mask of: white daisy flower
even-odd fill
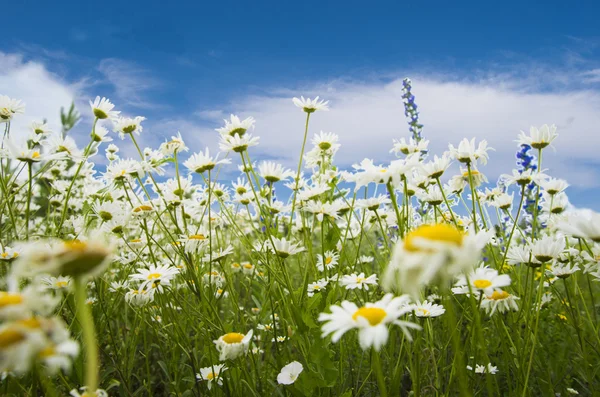
[[[233,360],[242,355],[247,353],[251,339],[254,331],[250,330],[246,335],[235,332],[231,332],[223,335],[214,341],[216,347],[220,354],[220,361]]]
[[[366,278],[364,273],[358,274],[354,273],[350,275],[346,275],[342,276],[339,280],[339,284],[344,287],[348,290],[356,289],[365,290],[369,290],[369,285],[377,286],[377,275],[373,274]]]
[[[210,367],[205,367],[200,369],[200,373],[196,374],[196,379],[200,381],[207,381],[207,386],[208,390],[211,390],[212,382],[216,382],[221,387],[223,383],[222,378],[222,373],[228,369],[224,364],[219,364],[217,365],[213,365]]]
[[[374,303],[368,303],[360,308],[350,301],[343,301],[340,306],[334,305],[330,306],[331,313],[321,313],[318,321],[325,322],[322,327],[322,337],[332,334],[332,342],[336,343],[347,331],[355,328],[359,329],[359,341],[361,348],[365,350],[371,347],[378,351],[386,343],[389,335],[388,324],[395,324],[400,326],[406,337],[412,341],[408,328],[421,329],[421,327],[410,322],[399,320],[400,317],[410,312],[412,308],[408,307],[409,297],[405,295],[396,298],[391,294],[386,294],[381,300]]]
[[[538,128],[531,126],[529,135],[527,135],[522,130],[517,141],[521,145],[528,145],[536,149],[542,149],[548,146],[558,137],[558,133],[556,133],[557,126],[553,124],[549,126],[545,123],[542,127]]]
[[[116,119],[120,112],[118,111],[114,111],[113,109],[115,105],[111,103],[108,98],[102,97],[97,96],[94,101],[95,102],[90,101],[90,106],[95,117],[99,119]]]
[[[305,98],[301,95],[300,99],[296,97],[293,98],[293,103],[307,113],[312,113],[318,110],[327,111],[329,110],[328,105],[329,101],[319,100],[319,96],[311,100],[310,98]]]
[[[251,116],[241,121],[236,115],[230,115],[230,120],[224,120],[225,126],[216,130],[222,136],[232,136],[237,135],[241,137],[245,134],[248,129],[254,129],[255,120]]]
[[[411,305],[413,310],[416,317],[436,317],[440,316],[445,313],[445,308],[441,305],[436,304],[425,300],[425,301],[416,303]]]
[[[464,275],[460,275],[456,284],[457,287],[468,287],[463,290],[469,292],[468,285],[473,291],[477,290],[486,295],[491,295],[494,291],[511,284],[510,276],[506,274],[499,275],[497,270],[486,267],[479,267],[469,274],[468,277]]]
[[[216,165],[221,164],[227,164],[231,163],[231,159],[226,159],[218,160],[219,154],[215,157],[210,156],[209,150],[208,146],[204,152],[195,153],[183,163],[185,167],[189,169],[191,172],[195,172],[201,174],[207,171],[214,169]]]

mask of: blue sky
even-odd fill
[[[391,139],[408,135],[400,108],[398,78],[412,76],[425,127],[424,133],[441,152],[449,142],[456,143],[462,136],[484,138],[497,146],[498,165],[490,164],[490,179],[508,170],[518,130],[545,123],[557,123],[563,141],[547,163],[573,184],[571,200],[578,205],[600,208],[594,197],[600,190],[600,167],[592,146],[597,143],[597,106],[600,102],[600,30],[597,23],[600,2],[578,1],[576,5],[555,1],[541,5],[530,2],[421,2],[412,4],[403,2],[225,2],[168,3],[154,1],[93,3],[76,1],[46,2],[24,1],[9,5],[2,29],[10,34],[0,43],[0,91],[13,96],[29,92],[28,107],[41,112],[64,104],[71,95],[85,111],[85,100],[96,95],[108,96],[127,114],[147,116],[147,144],[158,142],[180,129],[195,151],[206,145],[216,148],[213,130],[229,112],[255,116],[263,154],[293,165],[298,154],[279,155],[301,135],[302,114],[296,114],[288,99],[295,95],[320,95],[332,100],[332,112],[315,121],[313,132],[324,129],[339,133],[347,154],[339,154],[343,163],[350,164],[367,156],[386,161]],[[380,149],[361,143],[367,134]],[[576,141],[587,142],[587,148],[577,148]],[[58,87],[65,88],[61,95],[50,93]],[[50,115],[34,114],[38,119]]]

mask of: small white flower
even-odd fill
[[[312,100],[309,98],[305,98],[301,95],[300,99],[295,97],[293,99],[294,104],[305,112],[308,113],[312,113],[318,110],[322,110],[325,111],[329,110],[328,105],[329,101],[319,100],[318,96]]]
[[[289,385],[294,383],[302,372],[303,368],[302,364],[296,361],[293,361],[282,368],[280,372],[277,377],[277,382],[280,384]]]

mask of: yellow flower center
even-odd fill
[[[1,308],[12,305],[17,305],[23,302],[23,297],[19,294],[13,294],[5,292],[0,292],[0,308]]]
[[[212,380],[217,377],[217,376],[218,375],[213,372],[212,372],[208,374],[206,378],[208,379],[206,380]]]
[[[39,328],[41,325],[40,321],[36,318],[34,317],[30,317],[32,318],[22,320],[18,320],[20,321],[16,322],[22,326],[32,329]]]
[[[72,251],[76,251],[81,252],[86,250],[87,248],[87,243],[83,242],[79,240],[71,240],[73,241],[68,241],[64,242],[64,246],[68,249]]]
[[[148,275],[147,278],[149,280],[159,279],[161,276],[161,274],[157,273],[152,273]]]
[[[8,257],[8,253],[6,252],[2,252],[0,255],[2,258],[6,258]]]
[[[62,281],[57,281],[55,285],[58,288],[64,288],[68,286],[68,281],[64,281],[60,280]]]
[[[423,251],[423,249],[417,245],[415,245],[415,240],[424,239],[436,242],[446,243],[458,246],[462,245],[464,234],[453,226],[445,224],[436,224],[434,225],[423,225],[412,231],[404,238],[404,248],[408,251],[416,252],[417,251]]]
[[[488,296],[488,299],[495,300],[502,300],[507,298],[511,295],[505,291],[494,291],[491,296]]]
[[[38,151],[34,151],[31,156],[34,160],[35,159],[40,157],[40,153]]]
[[[134,213],[138,213],[144,211],[151,211],[152,209],[152,207],[148,205],[143,205],[136,207],[133,211]]]
[[[253,265],[249,263],[247,263],[242,266],[247,269],[252,269],[253,267]]]
[[[331,257],[327,257],[325,260],[325,264],[330,264],[332,262],[333,258]]]
[[[193,240],[202,240],[206,239],[205,235],[203,234],[194,234],[189,236],[188,239]]]
[[[18,343],[25,339],[25,334],[20,331],[12,329],[6,329],[0,333],[0,348],[6,348]]]
[[[489,287],[492,285],[491,281],[483,279],[478,279],[480,280],[474,280],[473,283],[474,286],[479,289],[484,289]]]
[[[48,346],[40,351],[38,354],[40,358],[44,358],[49,357],[55,354],[55,350],[53,346]]]
[[[133,239],[129,241],[132,243],[140,243],[143,241],[140,239]]]
[[[418,308],[417,310],[421,315],[426,316],[430,314],[430,311],[424,308]]]
[[[385,310],[380,308],[372,307],[362,307],[353,314],[352,318],[356,321],[359,316],[364,318],[368,320],[368,321],[371,326],[375,326],[382,322],[384,318],[385,318],[387,314]]]
[[[244,337],[244,334],[233,332],[232,333],[228,333],[223,336],[222,339],[224,342],[228,344],[241,343]]]

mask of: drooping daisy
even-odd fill
[[[220,361],[233,360],[242,355],[246,355],[253,334],[253,330],[250,330],[246,335],[235,332],[231,332],[223,335],[214,341],[216,347],[220,354]]]
[[[300,99],[296,97],[293,98],[293,103],[307,113],[312,113],[318,110],[329,111],[328,105],[329,101],[319,100],[319,96],[311,100],[310,98],[305,98],[301,95]]]
[[[99,119],[116,119],[120,113],[119,111],[114,111],[113,109],[115,105],[111,103],[108,98],[102,97],[97,96],[94,101],[95,102],[90,101],[90,106],[95,117]]]
[[[31,130],[37,135],[42,135],[51,133],[52,131],[46,122],[32,122],[31,125]]]
[[[219,364],[217,365],[213,365],[210,367],[205,367],[200,369],[200,373],[196,374],[197,380],[202,381],[207,381],[207,386],[208,390],[211,390],[213,380],[217,385],[222,386],[223,382],[222,379],[222,373],[228,369],[224,364]]]
[[[163,154],[168,155],[173,155],[176,153],[180,153],[189,150],[182,138],[181,134],[178,130],[177,136],[171,136],[171,140],[163,142],[159,149]]]
[[[350,275],[343,275],[339,280],[339,284],[344,287],[348,290],[356,289],[365,290],[369,290],[369,285],[377,286],[377,275],[373,274],[367,277],[366,278],[364,273],[358,274],[354,273]]]
[[[321,313],[318,321],[325,322],[322,327],[322,337],[332,334],[332,342],[336,343],[347,331],[355,328],[359,329],[359,341],[361,348],[365,350],[371,347],[378,351],[386,343],[389,335],[388,324],[395,324],[400,326],[406,337],[412,341],[408,328],[418,329],[422,327],[407,321],[399,320],[400,317],[410,312],[411,308],[407,305],[410,299],[407,295],[395,297],[391,294],[386,294],[381,300],[374,303],[368,303],[364,306],[359,308],[356,304],[348,301],[343,301],[340,306],[334,305],[330,306],[331,313]]]
[[[277,377],[277,382],[280,384],[287,385],[292,384],[296,381],[303,370],[302,364],[296,361],[293,361],[283,367]]]

